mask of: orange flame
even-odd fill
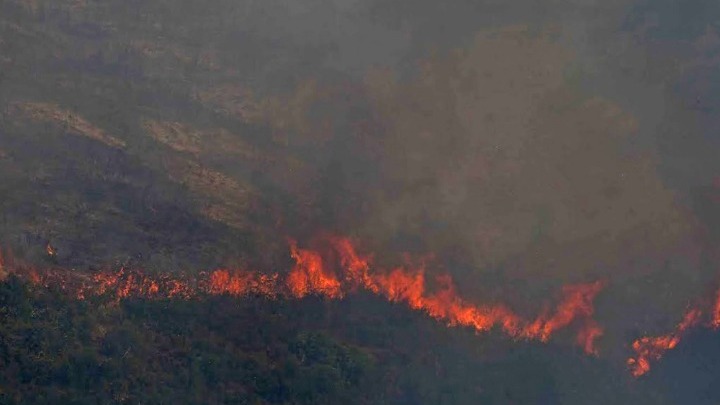
[[[348,293],[361,288],[384,297],[392,302],[402,303],[450,326],[470,327],[478,333],[497,328],[514,339],[531,339],[547,342],[555,332],[578,321],[583,325],[577,336],[577,343],[589,354],[597,354],[594,341],[603,334],[600,326],[591,319],[594,312],[593,301],[605,284],[598,282],[563,287],[561,299],[554,312],[544,311],[534,319],[524,319],[503,304],[477,305],[460,297],[449,275],[438,276],[430,287],[426,281],[425,265],[394,268],[389,271],[380,270],[372,271],[372,255],[360,255],[350,239],[339,237],[327,237],[328,255],[315,250],[299,248],[295,241],[290,241],[290,254],[296,265],[284,276],[248,271],[219,269],[195,278],[167,274],[151,275],[122,268],[115,272],[100,272],[88,277],[75,272],[49,270],[41,273],[33,269],[24,269],[25,277],[35,285],[58,286],[63,290],[73,292],[78,299],[86,299],[90,296],[111,298],[115,302],[131,297],[150,299],[174,298],[189,299],[209,295],[245,296],[255,294],[271,298],[281,296],[296,298],[317,295],[330,299],[340,299]]]
[[[346,238],[334,238],[332,242],[340,257],[341,263],[348,279],[372,292],[380,294],[394,302],[404,302],[413,309],[425,311],[433,318],[446,321],[449,326],[462,326],[471,327],[480,332],[486,331],[496,326],[513,338],[538,339],[546,343],[554,332],[567,326],[577,319],[591,317],[594,311],[593,302],[596,295],[602,290],[604,283],[599,282],[565,287],[562,292],[564,297],[553,316],[547,319],[542,315],[529,323],[503,305],[493,305],[477,306],[467,302],[458,296],[451,278],[447,275],[437,277],[436,281],[440,288],[434,292],[427,292],[424,266],[413,270],[398,267],[387,273],[381,273],[373,276],[369,274],[370,258],[359,256],[350,240]],[[584,337],[577,339],[588,354],[597,354],[593,343],[602,333],[602,329],[594,321],[588,330],[583,331]]]
[[[699,309],[691,309],[684,315],[683,319],[672,333],[654,337],[643,337],[634,341],[632,347],[637,356],[628,359],[627,364],[630,369],[631,374],[635,377],[639,377],[647,373],[650,369],[651,361],[657,361],[669,350],[674,349],[680,341],[688,329],[698,324],[702,313]]]
[[[312,293],[323,295],[332,298],[338,298],[342,297],[341,285],[336,276],[328,272],[321,256],[318,252],[304,249],[299,249],[294,241],[291,241],[290,247],[291,251],[291,257],[295,260],[296,264],[287,277],[286,282],[289,289],[293,296],[297,298],[301,298]]]
[[[712,313],[712,318],[710,322],[710,326],[714,329],[716,330],[720,328],[720,291],[719,289],[716,293],[715,300]]]
[[[596,322],[592,320],[588,320],[585,326],[578,332],[577,339],[577,344],[582,347],[585,353],[597,356],[599,355],[599,351],[596,347],[596,340],[602,336],[604,332],[602,328]]]
[[[226,295],[238,297],[255,294],[271,298],[282,296],[289,298],[302,298],[309,295],[317,295],[331,299],[338,299],[358,289],[363,289],[381,296],[392,302],[402,303],[450,326],[470,327],[479,333],[496,328],[514,339],[531,339],[547,342],[558,330],[577,324],[576,342],[587,354],[598,355],[596,340],[603,335],[603,330],[592,318],[594,311],[593,301],[604,287],[603,282],[563,286],[561,299],[553,311],[547,307],[535,318],[525,319],[503,304],[477,305],[459,296],[452,279],[448,275],[434,277],[431,283],[427,282],[425,265],[397,267],[388,271],[374,267],[371,255],[361,255],[349,238],[330,237],[326,240],[331,248],[325,254],[309,249],[299,248],[293,240],[290,244],[290,255],[296,263],[285,276],[250,271],[218,269],[195,278],[168,274],[150,275],[122,268],[116,272],[100,272],[88,277],[81,273],[51,269],[41,270],[15,263],[0,252],[0,279],[10,273],[16,273],[35,285],[74,293],[78,299],[106,296],[116,302],[131,297],[151,299],[174,298],[189,299],[209,295]],[[696,308],[690,309],[672,332],[664,335],[643,337],[636,340],[631,345],[635,355],[626,361],[632,376],[639,377],[650,371],[652,363],[662,358],[667,351],[675,348],[691,328],[700,324],[703,312],[708,313],[708,326],[720,330],[720,291],[717,291],[712,306],[706,311]]]
[[[238,296],[246,294],[249,291],[251,282],[252,274],[243,272],[237,272],[233,274],[226,270],[217,270],[211,273],[209,281],[209,292],[212,294],[226,294],[234,296]]]
[[[250,294],[256,294],[269,297],[273,297],[277,295],[277,284],[278,274],[268,275],[255,273],[244,271],[236,271],[232,273],[227,270],[216,270],[210,273],[207,290],[207,293],[214,295],[223,295],[240,296]]]
[[[578,318],[588,318],[593,315],[594,311],[593,302],[596,296],[604,287],[604,283],[598,281],[593,283],[567,286],[563,287],[563,294],[564,298],[558,306],[554,315],[547,319],[540,317],[527,329],[524,334],[529,337],[538,338],[544,342],[548,340],[551,335],[559,329],[564,328]]]
[[[351,284],[353,289],[363,287],[371,292],[378,293],[379,291],[377,286],[370,275],[370,257],[362,257],[357,253],[355,248],[350,240],[346,238],[335,237],[331,237],[330,240],[334,248],[337,252],[340,258],[340,264],[346,273],[346,280]]]

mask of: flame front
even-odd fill
[[[700,325],[704,325],[715,330],[720,329],[720,289],[715,292],[714,302],[711,307],[704,310],[696,306],[689,309],[685,314],[681,322],[676,326],[675,330],[665,335],[640,337],[632,343],[632,348],[635,353],[635,355],[627,360],[627,364],[633,377],[640,377],[646,374],[650,371],[652,362],[660,360],[666,352],[675,348],[690,329]],[[707,322],[703,322],[702,318],[706,312],[710,318]]]
[[[318,252],[298,248],[296,242],[291,241],[290,247],[291,251],[291,257],[295,260],[296,264],[292,270],[288,275],[286,281],[292,296],[300,298],[310,294],[317,294],[333,298],[338,298],[342,297],[341,284],[335,275],[330,272],[324,264],[322,256]]]
[[[372,255],[360,255],[350,239],[341,237],[328,237],[324,240],[329,254],[322,255],[320,251],[299,247],[295,241],[290,241],[290,255],[295,264],[286,274],[220,269],[194,277],[165,274],[153,275],[123,268],[114,272],[100,272],[89,277],[75,272],[52,270],[38,271],[31,268],[15,268],[16,272],[35,284],[47,287],[56,286],[80,299],[98,296],[107,297],[116,302],[131,297],[147,299],[177,298],[188,299],[199,298],[205,295],[221,295],[236,296],[259,295],[269,298],[284,297],[297,299],[312,295],[335,299],[340,299],[352,292],[362,289],[383,297],[392,302],[404,304],[450,326],[470,327],[479,333],[496,328],[512,338],[547,342],[555,332],[577,322],[580,327],[576,342],[589,354],[597,354],[595,340],[602,335],[602,328],[591,318],[594,312],[593,301],[605,284],[598,282],[568,286],[562,290],[562,297],[554,311],[544,311],[534,319],[525,319],[503,304],[477,305],[459,296],[453,281],[448,275],[436,276],[432,288],[427,283],[425,265],[398,267],[389,270],[377,269],[373,271]]]
[[[675,330],[671,333],[664,335],[652,337],[643,337],[633,341],[632,348],[636,353],[635,357],[628,358],[627,363],[631,373],[635,377],[639,377],[647,373],[651,367],[651,361],[658,361],[667,351],[675,348],[685,334],[687,330],[699,323],[702,313],[699,309],[690,309],[684,316],[682,321],[678,324]]]
[[[605,286],[602,281],[564,286],[559,301],[552,311],[547,304],[535,318],[524,318],[502,303],[477,304],[460,296],[450,275],[435,275],[429,284],[427,278],[426,263],[399,266],[388,270],[374,266],[371,255],[360,254],[349,238],[331,236],[323,238],[324,250],[302,248],[292,239],[289,244],[290,256],[295,263],[288,273],[267,273],[255,271],[219,269],[193,277],[183,273],[171,274],[147,274],[141,271],[122,268],[117,271],[104,271],[91,275],[52,268],[43,270],[16,264],[9,252],[0,252],[0,281],[13,273],[35,285],[64,291],[82,300],[92,297],[105,297],[116,303],[127,298],[158,299],[176,298],[183,299],[197,299],[210,295],[224,295],[238,297],[253,295],[274,299],[279,297],[298,299],[313,295],[333,299],[340,299],[353,292],[364,290],[426,314],[450,327],[468,327],[479,333],[497,329],[515,340],[535,340],[546,343],[559,330],[577,325],[576,342],[586,354],[598,356],[597,341],[603,334],[603,328],[593,319],[595,299]],[[706,311],[696,307],[689,309],[672,332],[658,336],[646,336],[635,340],[631,345],[634,355],[627,360],[627,365],[633,377],[643,376],[650,371],[652,363],[661,359],[667,351],[675,348],[690,329],[702,323],[703,314],[708,318],[706,326],[720,330],[720,290],[718,290],[711,305]]]
[[[719,289],[716,293],[715,300],[713,307],[712,318],[710,325],[714,330],[720,329],[720,291]]]

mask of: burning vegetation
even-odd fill
[[[577,325],[577,342],[587,354],[597,355],[596,341],[602,334],[602,329],[592,318],[594,311],[593,301],[605,284],[598,282],[564,286],[560,299],[553,310],[544,309],[534,318],[528,320],[503,304],[476,304],[458,295],[452,278],[446,274],[436,277],[434,284],[427,281],[426,264],[401,266],[391,269],[376,269],[373,265],[372,256],[359,253],[352,240],[342,237],[327,237],[324,241],[328,253],[300,247],[295,241],[290,241],[290,254],[295,264],[289,272],[283,274],[243,270],[219,269],[194,276],[187,274],[147,274],[139,270],[121,268],[116,271],[102,271],[89,276],[72,271],[56,269],[41,269],[9,263],[8,269],[36,285],[60,290],[82,301],[90,296],[105,297],[116,302],[128,298],[159,299],[177,298],[190,300],[209,295],[226,295],[238,297],[256,295],[271,298],[300,299],[310,295],[339,300],[352,292],[363,290],[383,297],[389,301],[404,304],[450,326],[468,327],[479,333],[497,329],[515,340],[534,340],[547,343],[558,330]]]
[[[667,351],[675,349],[681,341],[694,327],[703,326],[716,330],[720,328],[720,291],[717,291],[711,308],[705,308],[699,305],[691,307],[685,313],[681,321],[672,332],[663,335],[642,337],[634,341],[632,345],[635,355],[627,360],[627,364],[631,372],[634,377],[639,377],[644,375],[650,371],[652,362],[660,360]]]
[[[137,269],[121,268],[115,271],[102,271],[89,275],[70,270],[54,268],[38,268],[15,262],[10,254],[7,260],[0,253],[0,280],[6,279],[9,274],[14,274],[34,285],[57,290],[79,300],[95,297],[103,297],[115,303],[128,298],[194,300],[209,296],[230,296],[235,297],[260,296],[269,299],[299,299],[314,295],[335,301],[361,290],[380,296],[391,302],[405,305],[451,327],[467,327],[479,333],[497,330],[514,340],[533,340],[546,343],[560,330],[571,327],[576,328],[576,344],[588,355],[598,356],[597,340],[603,335],[603,328],[593,319],[595,298],[606,285],[600,281],[564,286],[559,299],[551,310],[547,304],[534,319],[523,317],[503,303],[478,304],[464,298],[457,293],[453,279],[447,273],[428,280],[427,261],[405,265],[387,269],[374,266],[373,255],[360,253],[352,239],[338,236],[327,236],[322,239],[322,249],[303,248],[294,240],[289,240],[289,252],[294,264],[289,271],[272,273],[237,269],[218,269],[193,275],[186,273],[147,273]],[[714,329],[720,329],[720,292],[709,310],[691,306],[673,331],[664,335],[639,337],[630,345],[635,354],[626,361],[632,377],[641,377],[650,371],[652,363],[661,359],[667,351],[674,349],[692,328],[701,325]]]

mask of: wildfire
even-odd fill
[[[718,290],[716,294],[714,306],[713,305],[712,319],[710,323],[711,327],[716,330],[720,328],[720,290]]]
[[[635,377],[639,377],[647,373],[651,367],[651,361],[657,361],[669,350],[674,349],[683,337],[687,330],[699,323],[702,313],[699,309],[690,309],[684,316],[682,320],[673,332],[665,335],[653,337],[643,337],[634,341],[632,347],[637,356],[628,359],[627,363],[630,369],[631,374]]]
[[[595,341],[603,335],[603,329],[596,322],[592,320],[588,320],[582,329],[578,332],[577,339],[577,344],[582,347],[585,352],[594,355],[598,357],[599,353],[595,345]]]
[[[57,253],[57,249],[54,247],[49,243],[47,243],[46,246],[46,253],[47,253],[49,257],[56,257]]]
[[[101,272],[88,276],[69,271],[24,269],[18,272],[34,284],[47,287],[56,286],[77,298],[106,297],[116,302],[131,297],[149,299],[175,298],[192,299],[210,295],[222,295],[237,296],[258,295],[270,298],[282,297],[299,299],[311,295],[323,296],[329,299],[341,299],[349,293],[362,289],[383,297],[390,301],[404,304],[450,326],[470,327],[479,333],[496,328],[514,339],[537,340],[546,343],[555,332],[576,323],[580,326],[576,341],[587,354],[597,354],[595,340],[602,335],[602,328],[591,318],[594,312],[593,301],[605,284],[598,282],[563,287],[560,301],[553,311],[543,311],[535,319],[525,319],[503,304],[478,305],[459,296],[453,281],[448,275],[436,276],[433,283],[427,283],[425,264],[396,267],[388,271],[374,267],[371,255],[360,255],[351,239],[331,236],[324,239],[324,250],[300,248],[295,241],[290,241],[290,255],[295,264],[287,274],[268,274],[256,271],[220,269],[194,277],[172,274],[147,274],[138,270],[121,269],[114,272]]]
[[[713,306],[705,310],[695,307],[688,310],[683,317],[682,321],[678,324],[673,332],[663,335],[651,337],[643,337],[634,341],[632,345],[635,355],[627,360],[627,364],[630,369],[631,374],[635,377],[639,377],[649,372],[651,368],[651,362],[661,359],[666,352],[675,348],[680,342],[689,329],[701,325],[703,315],[707,312],[710,318],[704,325],[715,330],[720,329],[720,289],[715,294]]]
[[[278,274],[269,275],[243,271],[216,270],[210,273],[208,280],[207,292],[212,295],[223,295],[240,296],[254,294],[270,297],[276,297],[278,290]]]
[[[468,327],[480,333],[495,329],[516,340],[536,340],[545,343],[559,330],[573,326],[577,327],[576,342],[586,354],[598,356],[596,342],[603,334],[603,328],[593,319],[595,299],[605,286],[602,281],[564,286],[554,310],[547,306],[534,318],[524,318],[502,303],[477,304],[460,296],[450,275],[437,275],[428,281],[425,262],[399,266],[388,270],[373,265],[373,255],[359,253],[354,243],[348,238],[327,235],[322,241],[322,249],[301,248],[294,240],[289,240],[289,254],[295,263],[287,273],[265,273],[257,271],[220,269],[193,276],[183,273],[169,273],[148,274],[139,270],[121,268],[117,271],[103,271],[91,275],[53,268],[41,270],[15,263],[10,254],[4,255],[0,249],[0,282],[13,272],[35,285],[63,291],[81,300],[93,297],[105,297],[116,303],[127,298],[160,299],[199,299],[204,296],[223,295],[238,297],[254,295],[270,298],[300,299],[312,295],[333,299],[340,299],[353,292],[364,290],[426,314],[450,327]],[[664,335],[640,337],[631,344],[634,355],[627,360],[627,365],[633,377],[641,377],[650,371],[652,362],[660,360],[668,350],[674,349],[690,329],[701,324],[706,313],[708,327],[720,330],[720,291],[718,289],[711,307],[706,310],[695,307],[689,309],[672,332]]]
[[[287,277],[286,282],[292,296],[300,298],[313,293],[326,296],[330,298],[338,298],[342,297],[341,284],[335,275],[330,272],[324,264],[323,259],[319,253],[311,250],[301,249],[298,248],[296,242],[291,241],[290,247],[291,251],[291,257],[295,260],[296,264]]]

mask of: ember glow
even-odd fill
[[[585,352],[593,355],[598,356],[599,354],[598,350],[595,346],[595,341],[603,335],[603,331],[602,327],[593,320],[589,318],[586,323],[580,331],[577,336],[577,344],[582,347]]]
[[[716,330],[720,329],[720,288],[716,293],[714,305],[713,307],[712,318],[710,325],[714,330]]]
[[[340,237],[326,237],[323,251],[299,247],[295,241],[290,241],[290,255],[296,264],[286,274],[239,270],[220,269],[194,277],[177,274],[147,274],[137,270],[122,269],[112,272],[101,272],[88,276],[76,272],[51,269],[42,271],[21,266],[10,266],[13,272],[35,284],[64,291],[79,299],[93,297],[106,297],[115,302],[129,298],[158,299],[176,298],[185,299],[198,299],[208,295],[226,295],[238,297],[256,295],[271,298],[281,297],[298,299],[309,296],[320,296],[330,299],[338,299],[361,289],[381,296],[392,302],[404,304],[450,326],[470,327],[479,333],[496,328],[515,340],[533,340],[547,342],[557,331],[574,325],[578,326],[577,343],[587,354],[597,355],[596,339],[602,335],[602,328],[591,318],[594,312],[593,301],[605,284],[598,282],[565,286],[554,310],[544,310],[535,318],[525,319],[503,304],[477,304],[459,296],[451,276],[443,275],[434,278],[434,283],[428,283],[425,263],[389,269],[374,269],[371,255],[359,254],[351,239]]]
[[[711,307],[704,310],[697,306],[690,308],[684,315],[682,320],[671,333],[658,336],[648,336],[639,338],[633,342],[632,347],[635,355],[627,360],[627,364],[633,377],[639,377],[644,375],[650,371],[652,362],[660,360],[666,352],[675,348],[691,328],[703,325],[715,330],[720,329],[720,289],[715,294],[714,301]]]
[[[636,354],[635,357],[628,359],[627,363],[630,369],[631,374],[635,377],[639,377],[650,371],[652,361],[657,361],[669,350],[674,349],[688,330],[695,325],[699,324],[702,313],[699,309],[690,309],[684,316],[682,320],[673,332],[665,335],[650,337],[643,337],[634,341],[632,347]]]

